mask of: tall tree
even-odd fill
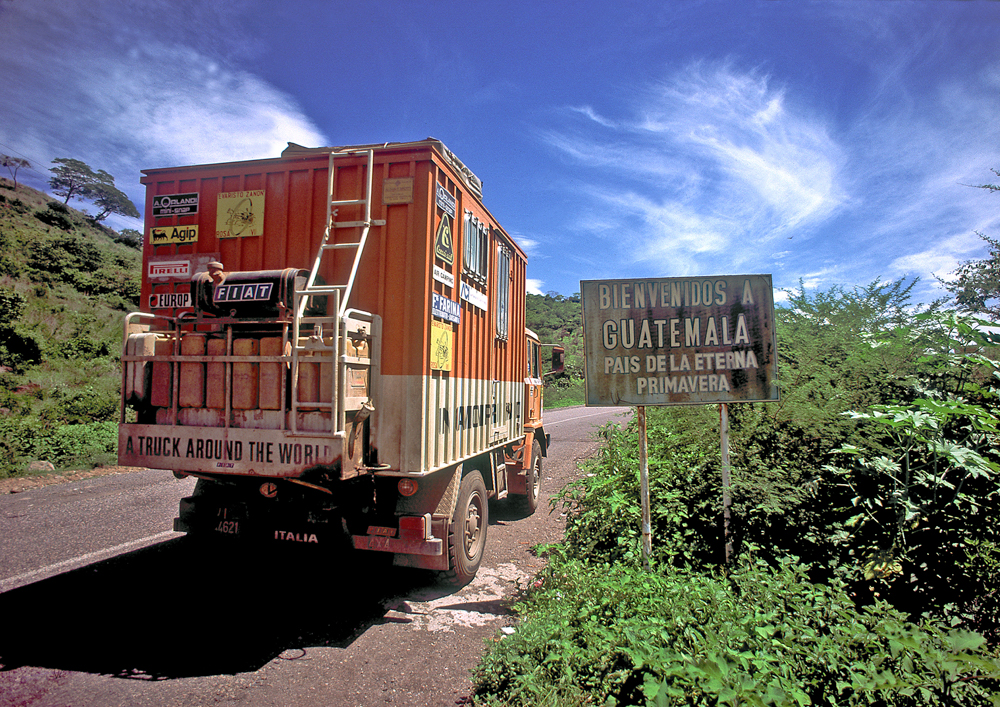
[[[70,158],[57,158],[52,161],[57,167],[49,168],[54,175],[49,182],[54,194],[64,197],[64,204],[68,204],[69,198],[86,198],[87,190],[99,184],[114,186],[114,178],[102,169],[95,173],[91,167],[82,161]]]
[[[953,274],[954,278],[948,281],[938,277],[939,282],[952,296],[957,307],[964,311],[991,317],[993,321],[1000,321],[1000,241],[989,237],[977,231],[977,235],[989,246],[989,254],[987,258],[962,262]],[[1000,184],[986,183],[974,186],[992,193],[1000,191]],[[992,172],[1000,178],[1000,169],[993,168]]]
[[[99,213],[92,218],[96,222],[100,222],[112,213],[139,218],[139,213],[136,207],[126,195],[115,187],[113,176],[103,170],[94,171],[91,167],[82,161],[70,158],[58,158],[53,160],[58,166],[50,169],[54,174],[49,183],[56,195],[65,196],[64,205],[70,198],[87,199],[92,200],[99,209]]]
[[[87,188],[85,196],[93,200],[96,206],[102,209],[92,219],[98,223],[112,213],[138,218],[140,214],[132,201],[122,192],[113,185],[97,184]]]
[[[0,156],[0,164],[7,169],[11,173],[15,192],[17,189],[17,171],[22,168],[31,168],[30,162],[26,159],[11,156],[4,154]]]

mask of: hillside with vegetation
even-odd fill
[[[583,343],[582,307],[579,293],[567,298],[555,292],[544,295],[527,294],[526,319],[528,328],[536,333],[543,345],[561,345],[565,352],[565,373],[557,377],[545,377],[546,384],[544,402],[546,407],[558,407],[584,404],[584,391],[585,367]]]
[[[138,308],[141,266],[140,233],[127,230],[120,234],[104,226],[90,216],[30,187],[3,178],[0,182],[0,478],[25,472],[32,462],[47,462],[57,468],[74,468],[114,462],[120,381],[119,359],[123,313]]]

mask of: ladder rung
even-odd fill
[[[335,222],[330,225],[341,228],[346,227],[385,226],[385,220],[373,220],[368,222],[358,220],[360,221]]]
[[[334,206],[347,205],[362,205],[367,203],[367,199],[361,198],[363,199],[337,200],[331,200],[330,204]]]
[[[360,242],[348,242],[346,243],[324,244],[322,247],[324,250],[350,248],[354,247],[355,248],[361,246]]]
[[[300,290],[296,290],[297,295],[331,294],[338,292],[346,288],[346,285],[326,285],[324,286],[316,286],[310,287]]]

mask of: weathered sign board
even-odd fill
[[[775,401],[779,400],[772,283],[770,275],[730,275],[705,277],[581,281],[586,362],[586,404],[590,406],[646,406]]]

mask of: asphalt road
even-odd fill
[[[546,412],[546,429],[553,443],[543,464],[542,500],[535,515],[523,518],[500,503],[491,504],[487,551],[476,580],[456,592],[438,583],[430,573],[392,568],[381,554],[321,555],[296,547],[292,551],[226,550],[204,546],[170,530],[179,499],[193,490],[193,479],[177,480],[168,471],[142,470],[0,496],[0,706],[75,707],[126,705],[287,705],[337,707],[373,705],[454,705],[464,703],[471,689],[470,670],[477,664],[486,640],[501,640],[501,627],[517,627],[508,600],[543,564],[530,548],[560,539],[565,521],[558,510],[549,513],[548,497],[579,474],[578,465],[600,447],[595,427],[613,418],[625,424],[625,409],[571,408]]]

